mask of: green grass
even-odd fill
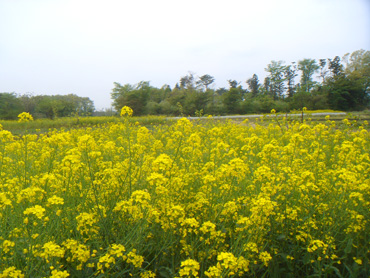
[[[35,134],[40,134],[45,133],[51,130],[58,129],[62,129],[68,130],[76,128],[97,126],[109,123],[116,123],[124,121],[122,118],[114,116],[108,117],[104,116],[102,117],[72,117],[58,118],[53,120],[49,119],[38,119],[33,121],[27,122],[22,122],[7,120],[0,121],[0,123],[3,127],[3,129],[10,131],[15,135],[21,135],[25,133],[25,132]],[[134,117],[130,118],[130,123],[138,123],[144,126],[150,126],[167,122],[166,118],[162,116],[143,116],[139,117]]]
[[[53,120],[49,119],[39,119],[29,122],[20,122],[8,120],[0,120],[0,123],[3,127],[3,129],[10,131],[15,135],[23,135],[27,129],[27,133],[42,134],[55,129],[63,129],[67,130],[84,127],[91,127],[111,123],[116,123],[124,121],[121,117],[113,116],[96,116],[94,117],[73,117],[57,118]],[[139,116],[130,118],[130,123],[139,123],[139,124],[147,127],[160,124],[168,124],[172,122],[167,116]],[[366,110],[364,111],[349,112],[345,115],[330,115],[330,120],[335,121],[341,121],[346,118],[353,121],[357,121],[359,125],[366,121],[370,121],[370,110]],[[313,115],[313,113],[320,113],[341,112],[343,111],[325,110],[320,110],[310,111],[308,110],[304,112],[303,119],[313,121],[326,121],[325,115]],[[251,123],[260,122],[260,118],[250,118],[247,120]],[[267,123],[275,120],[274,118],[268,117],[264,117],[264,121]],[[297,116],[288,116],[287,120],[289,121],[298,120]],[[288,113],[301,115],[302,111],[294,110]],[[243,121],[245,119],[234,119],[231,121],[238,123]],[[278,116],[283,117],[287,114],[285,113],[277,113]],[[208,121],[211,119],[201,119]]]

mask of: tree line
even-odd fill
[[[199,77],[190,72],[185,76],[181,77],[179,81],[172,90],[169,85],[164,85],[160,88],[152,87],[149,81],[142,81],[137,84],[125,84],[115,83],[111,95],[113,106],[117,111],[125,105],[132,107],[136,115],[182,115],[195,115],[199,113],[218,115],[227,114],[268,113],[272,108],[284,112],[305,107],[312,110],[323,109],[328,109],[348,111],[361,110],[369,108],[370,100],[370,52],[361,49],[344,55],[341,59],[338,55],[332,59],[304,59],[287,65],[282,61],[272,61],[265,69],[267,74],[262,83],[256,74],[246,80],[244,84],[236,80],[228,80],[229,88],[212,89],[212,85],[215,80],[213,76],[206,74]]]
[[[14,93],[0,93],[0,119],[9,120],[17,119],[17,116],[22,112],[28,112],[32,114],[34,118],[46,118],[53,119],[56,117],[65,117],[79,115],[92,115],[95,109],[93,101],[86,97],[80,97],[74,94],[62,95],[39,95],[35,96],[28,94],[18,95]]]
[[[215,78],[208,74],[198,76],[190,72],[181,78],[174,88],[164,85],[159,88],[151,86],[149,81],[142,81],[136,84],[122,84],[115,82],[111,93],[112,105],[118,112],[124,105],[132,108],[135,115],[190,115],[209,114],[214,115],[237,114],[268,113],[273,109],[284,112],[301,109],[305,107],[310,110],[325,109],[348,111],[362,110],[370,108],[370,52],[361,49],[344,55],[342,58],[338,56],[326,59],[304,59],[287,65],[284,61],[271,61],[265,69],[267,74],[262,83],[256,74],[242,82],[235,80],[228,80],[229,88],[213,88]],[[29,112],[36,118],[50,118],[80,115],[104,114],[104,112],[96,113],[93,101],[86,97],[80,97],[74,94],[64,95],[40,95],[34,96],[29,94],[19,95],[12,93],[0,93],[0,119],[16,119],[18,114],[22,112]]]

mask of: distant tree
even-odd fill
[[[190,72],[189,71],[188,75],[184,76],[180,78],[180,88],[188,90],[194,90],[196,87],[194,74]]]
[[[155,102],[151,100],[149,100],[146,104],[145,109],[145,113],[150,115],[154,115],[161,114],[161,108],[159,104],[160,103]]]
[[[224,87],[220,87],[222,88],[218,88],[216,91],[216,94],[220,96],[229,91],[225,88]]]
[[[36,107],[35,110],[36,113],[42,116],[50,119],[54,119],[57,115],[58,108],[57,106],[57,102],[53,98],[52,96],[44,95],[35,96]]]
[[[326,77],[323,85],[320,89],[322,94],[325,94],[329,105],[332,109],[349,111],[356,110],[360,110],[369,107],[370,96],[370,51],[358,50],[351,54],[346,54],[343,59],[347,67],[344,67],[338,55],[333,59],[328,59],[329,63],[328,67],[331,73],[330,77]]]
[[[142,81],[134,85],[126,84],[123,86],[118,83],[114,83],[115,87],[112,90],[111,97],[113,100],[113,107],[118,111],[124,106],[128,106],[132,108],[134,112],[134,115],[141,115],[145,113],[145,108],[147,103],[149,99],[150,93],[152,89],[148,81]]]
[[[326,69],[327,61],[326,59],[321,59],[319,60],[320,72],[320,77],[323,84],[325,82],[325,78],[328,72],[328,71],[327,67]]]
[[[211,92],[200,93],[196,91],[192,90],[194,91],[187,92],[185,96],[183,108],[186,115],[194,115],[198,111],[203,110],[204,114],[208,112],[206,107],[211,98]]]
[[[73,95],[67,95],[67,97],[71,97],[73,99],[75,107],[75,111],[73,113],[80,115],[87,116],[92,115],[95,110],[94,103],[90,98],[86,97],[81,97]]]
[[[276,109],[276,104],[275,106],[276,101],[269,95],[261,95],[254,99],[253,104],[254,107],[253,112],[256,113],[269,113],[273,108]]]
[[[163,105],[163,106],[167,111],[170,110],[175,114],[179,115],[180,113],[178,104],[179,104],[183,107],[185,105],[186,93],[187,95],[186,91],[179,89],[181,90],[179,90],[175,88],[168,96],[166,99],[166,101]],[[173,107],[170,108],[168,107],[168,103]]]
[[[301,109],[304,107],[311,109],[311,106],[309,105],[311,102],[311,94],[305,91],[299,90],[291,97],[289,101],[290,109]]]
[[[243,100],[246,93],[246,90],[244,90],[238,81],[234,80],[228,80],[230,88],[228,91],[222,94],[222,100],[224,108],[224,111],[229,114],[236,114],[241,112],[241,103]]]
[[[348,56],[348,60],[347,65],[345,69],[346,72],[352,72],[360,70],[365,68],[368,69],[370,61],[370,51],[366,51],[362,49],[355,51],[350,54],[348,53],[344,56]]]
[[[333,59],[328,59],[329,63],[329,69],[331,72],[333,77],[337,77],[343,73],[343,66],[341,62],[341,60],[339,56],[337,56],[332,60]]]
[[[240,109],[240,105],[243,97],[242,94],[241,90],[238,88],[231,87],[229,91],[228,92],[223,94],[223,103],[225,108],[225,112],[229,114],[234,114],[239,113]]]
[[[300,85],[302,90],[309,93],[313,87],[315,83],[312,79],[313,74],[319,69],[319,65],[317,65],[316,60],[312,59],[304,59],[299,61],[298,62],[298,68],[301,72],[301,76]]]
[[[123,99],[122,101],[124,95],[134,90],[135,88],[133,85],[129,84],[121,85],[120,83],[116,82],[114,82],[114,88],[112,89],[111,98],[113,101],[113,107],[118,111],[123,107],[122,103]]]
[[[297,68],[294,61],[292,64],[292,65],[287,66],[284,73],[287,83],[287,89],[288,97],[291,98],[295,93],[296,92],[295,79],[296,78],[298,74],[295,72],[297,72]]]
[[[149,92],[148,98],[148,102],[154,102],[158,104],[162,101],[166,99],[172,91],[169,85],[165,84],[160,88],[150,87]],[[152,114],[151,112],[150,114]]]
[[[34,96],[32,94],[26,93],[27,94],[20,95],[18,98],[20,101],[22,105],[23,111],[26,112],[27,112],[35,116],[35,112],[36,104]]]
[[[273,107],[279,111],[287,111],[291,109],[300,109],[304,107],[312,109],[324,109],[329,107],[335,109],[347,110],[364,108],[369,104],[370,84],[370,56],[369,51],[360,50],[350,54],[346,54],[343,59],[347,67],[343,66],[338,55],[333,59],[320,59],[318,63],[313,59],[305,59],[287,66],[283,61],[272,61],[265,69],[267,74],[262,85],[255,74],[246,81],[248,90],[243,88],[237,80],[228,79],[229,89],[222,88],[210,89],[210,85],[214,83],[214,77],[207,74],[197,77],[191,72],[180,78],[180,80],[172,90],[167,84],[159,88],[151,87],[147,80],[134,85],[114,83],[111,95],[115,109],[119,110],[122,106],[127,105],[132,107],[136,115],[147,114],[194,115],[196,111],[203,109],[203,113],[220,114],[252,113],[269,112]],[[67,112],[70,105],[61,106],[59,101],[58,105],[54,104],[54,110],[60,114]],[[321,83],[314,81],[314,76],[317,71]],[[297,72],[301,73],[300,82],[296,83]]]
[[[232,79],[228,80],[228,81],[230,88],[237,88],[239,85],[241,83],[235,80],[230,80]]]
[[[271,86],[270,77],[268,77],[268,76],[264,78],[263,89],[263,95],[270,95],[271,90]]]
[[[248,86],[250,93],[251,91],[252,97],[256,97],[257,96],[259,92],[260,84],[258,78],[259,77],[255,74],[253,74],[252,78],[250,78],[245,82],[249,85]]]
[[[174,105],[171,104],[168,100],[169,99],[165,99],[165,100],[160,102],[159,105],[159,113],[165,115],[177,115],[179,114],[178,107]]]
[[[205,88],[205,91],[208,91],[208,86],[212,84],[214,81],[215,80],[214,77],[207,74],[204,75],[199,77],[199,80],[195,83],[202,86]]]
[[[67,96],[58,95],[54,96],[51,96],[53,103],[55,111],[56,116],[61,117],[65,117],[70,116],[73,114],[77,114],[77,102],[76,98],[78,98],[77,96],[73,95]]]
[[[22,112],[22,104],[20,100],[17,97],[15,93],[9,93],[3,92],[5,93],[0,93],[0,119],[8,120],[12,120],[17,119],[17,116]]]
[[[370,95],[370,51],[366,51],[362,49],[355,51],[349,55],[349,60],[346,68],[345,69],[345,74],[350,78],[356,81],[362,89],[365,94]]]
[[[265,69],[269,74],[269,94],[274,98],[272,99],[276,100],[280,98],[284,98],[285,87],[284,83],[286,80],[284,75],[285,69],[286,71],[286,66],[282,65],[285,63],[282,61],[271,61],[271,62]]]
[[[325,88],[327,91],[328,102],[331,108],[337,110],[351,111],[356,110],[361,110],[365,108],[369,103],[369,95],[363,89],[358,79],[348,78],[343,75],[341,75],[336,78],[333,78],[328,81]]]
[[[141,115],[144,113],[146,104],[146,101],[143,101],[143,96],[135,90],[135,91],[130,92],[126,95],[125,95],[123,99],[124,101],[122,108],[124,106],[128,106],[132,108],[134,112],[134,115]]]
[[[170,93],[172,91],[170,86],[168,84],[164,84],[161,88],[161,90],[165,92],[166,93]]]

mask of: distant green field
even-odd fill
[[[97,126],[109,123],[117,123],[122,122],[122,118],[115,116],[95,116],[91,117],[71,117],[57,118],[53,120],[47,119],[39,119],[28,122],[21,122],[5,120],[0,120],[0,123],[4,129],[10,131],[16,135],[20,135],[27,131],[27,133],[41,134],[54,129],[63,129],[67,130],[75,128]],[[190,119],[205,120],[216,118],[219,120],[227,120],[228,118],[234,122],[242,122],[246,116],[249,122],[258,122],[262,118],[266,121],[275,121],[274,117],[271,118],[271,114],[260,115],[262,116],[254,117],[250,117],[254,115],[235,115],[223,116],[221,119],[216,116],[214,117],[204,116],[200,118],[198,117],[189,117]],[[148,126],[166,123],[167,124],[175,120],[180,117],[152,116],[141,116],[129,118],[131,123],[137,123],[144,126]],[[370,113],[369,109],[364,111],[347,113],[342,115],[330,115],[330,120],[341,121],[346,118],[350,120],[357,120],[361,125],[364,120],[370,121]],[[316,110],[314,111],[305,111],[303,114],[303,120],[320,121],[325,121],[326,117],[325,113],[342,113],[341,111],[327,110]],[[277,113],[278,118],[281,119],[285,117],[289,121],[302,119],[302,111],[294,110],[288,113]],[[320,113],[320,115],[316,115],[315,113]]]
[[[3,129],[11,131],[14,134],[18,135],[23,134],[26,130],[28,134],[29,133],[34,133],[38,134],[47,132],[54,129],[63,129],[67,130],[75,128],[97,126],[109,123],[118,123],[122,122],[122,118],[113,116],[109,117],[104,116],[102,117],[70,117],[58,118],[53,120],[47,119],[39,119],[32,121],[28,122],[6,121],[0,121],[0,123],[3,127]],[[165,117],[161,116],[144,116],[142,117],[134,117],[130,119],[131,124],[137,122],[141,125],[148,126],[157,124],[165,122]]]

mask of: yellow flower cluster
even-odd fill
[[[200,266],[198,262],[192,259],[188,259],[186,260],[181,262],[181,268],[179,272],[180,277],[184,276],[187,277],[198,277],[198,272],[200,268]]]
[[[122,108],[120,112],[120,116],[127,116],[129,117],[133,115],[133,111],[130,107],[126,106],[122,107]]]
[[[48,260],[54,257],[63,258],[64,256],[65,251],[62,247],[57,244],[56,244],[53,242],[47,242],[42,246],[42,250],[43,251],[35,253],[37,254],[35,255],[45,259],[47,263],[48,262],[50,261]]]
[[[76,218],[77,222],[77,229],[81,234],[82,235],[92,235],[97,234],[99,230],[99,226],[95,225],[98,221],[97,215],[93,213],[88,213],[84,212],[79,214]]]
[[[22,113],[18,115],[18,122],[24,122],[33,121],[33,118],[31,114],[27,112],[22,112]]]
[[[330,277],[334,271],[344,277],[354,276],[365,277],[370,271],[370,220],[370,136],[367,126],[354,125],[350,120],[338,124],[328,118],[326,122],[283,122],[276,124],[276,119],[261,119],[254,123],[236,124],[211,118],[194,122],[184,118],[177,121],[146,127],[130,123],[130,118],[122,122],[68,130],[51,130],[45,134],[16,136],[5,130],[0,131],[0,277],[256,277],[285,276],[275,271],[277,266],[287,272],[286,276],[315,276]],[[132,116],[132,108],[122,107],[121,116]]]
[[[9,240],[4,240],[2,244],[2,251],[5,253],[9,253],[11,249],[15,246],[15,243]]]
[[[123,245],[119,244],[114,244],[109,247],[108,252],[104,255],[100,257],[97,264],[97,268],[98,272],[102,273],[106,273],[110,271],[110,269],[114,267],[114,265],[126,263],[126,264],[130,264],[135,268],[140,268],[144,262],[144,258],[140,255],[138,255],[136,249],[132,249],[130,252],[126,253],[126,249]],[[131,267],[125,267],[129,269]]]
[[[14,267],[11,267],[4,269],[2,273],[0,273],[0,278],[23,278],[25,277],[20,270],[18,270]]]
[[[38,219],[42,219],[44,217],[45,213],[45,208],[39,205],[35,205],[35,206],[28,208],[22,213],[25,215],[35,215]]]
[[[67,271],[63,270],[65,271],[52,270],[50,278],[66,278],[70,276],[70,275]]]
[[[78,263],[76,268],[77,270],[81,270],[85,263],[89,260],[90,256],[90,252],[89,248],[85,245],[80,243],[76,240],[72,239],[67,239],[63,244],[67,253],[66,260],[70,263]]]

